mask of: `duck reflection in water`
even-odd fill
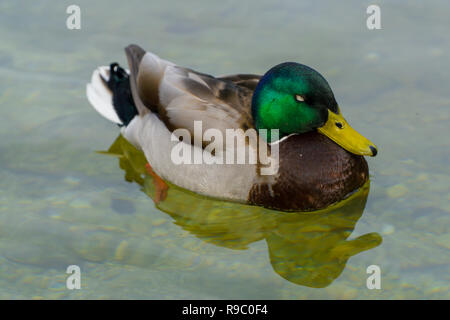
[[[326,209],[307,213],[295,212],[281,212],[258,207],[222,201],[203,197],[170,184],[164,200],[157,203],[156,207],[171,216],[176,224],[204,241],[219,246],[237,250],[246,250],[251,243],[262,240],[267,242],[271,264],[276,273],[290,282],[309,287],[320,288],[328,286],[342,273],[349,258],[359,253],[376,247],[383,241],[379,233],[369,233],[347,241],[364,210],[370,187],[369,180],[363,187],[346,199]],[[125,181],[137,183],[142,187],[142,191],[154,199],[156,190],[152,176],[147,173],[145,166],[147,162],[144,155],[121,136],[119,136],[108,151],[102,153],[118,157],[121,170],[125,170]]]

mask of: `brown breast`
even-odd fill
[[[328,138],[316,132],[294,135],[281,142],[279,147],[280,163],[279,171],[274,183],[270,185],[264,182],[254,185],[249,193],[248,202],[252,204],[285,211],[309,211],[324,208],[341,200],[364,184],[368,178],[368,167],[364,157],[355,155],[345,150]]]

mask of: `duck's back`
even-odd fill
[[[125,49],[130,67],[130,83],[134,100],[141,114],[145,114],[149,110],[157,113],[170,131],[181,128],[189,130],[191,135],[195,135],[194,121],[201,121],[203,131],[210,128],[217,129],[223,132],[227,129],[252,128],[253,124],[251,113],[251,100],[253,92],[261,76],[248,74],[227,76],[219,78],[187,68],[178,66],[171,62],[160,58],[151,52],[146,52],[138,46],[130,45]]]

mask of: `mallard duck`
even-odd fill
[[[347,198],[322,210],[318,210],[313,213],[281,212],[238,203],[226,203],[195,194],[173,185],[170,186],[170,193],[165,200],[159,203],[158,209],[170,216],[173,223],[193,235],[210,244],[235,250],[247,250],[253,242],[263,241],[267,242],[268,256],[275,272],[290,282],[316,288],[329,286],[342,272],[349,258],[359,253],[378,246],[383,240],[378,233],[372,232],[348,239],[363,213],[370,188],[369,180],[364,185]],[[125,172],[125,181],[137,183],[143,192],[153,199],[156,195],[153,178],[145,174],[145,165],[147,161],[144,154],[119,135],[107,151],[101,153],[119,158],[119,167]],[[150,218],[148,228],[152,228]],[[132,259],[137,261],[144,262],[139,259]]]
[[[88,100],[101,115],[120,126],[123,137],[143,152],[148,162],[146,168],[154,179],[157,190],[156,202],[163,201],[167,194],[166,181],[201,195],[285,211],[310,211],[324,208],[347,197],[363,185],[369,178],[367,164],[363,156],[375,156],[378,150],[374,144],[351,128],[342,115],[329,85],[323,76],[308,66],[291,62],[282,63],[272,68],[262,76],[250,74],[242,74],[220,77],[216,77],[176,65],[140,48],[136,45],[129,45],[125,50],[130,70],[123,69],[117,63],[95,69],[87,89]],[[227,129],[240,129],[243,134],[251,128],[265,133],[257,138],[264,140],[271,158],[271,149],[278,149],[277,157],[269,159],[276,165],[273,175],[262,174],[262,162],[240,164],[213,162],[176,163],[173,159],[173,150],[181,143],[195,154],[199,149],[213,159],[223,155],[228,149],[209,150],[203,143],[202,139],[207,129],[214,129],[226,135]],[[186,129],[194,138],[189,141],[172,134],[179,129]],[[202,127],[200,133],[195,127],[195,121],[201,121]],[[243,145],[233,144],[234,151],[240,152]],[[258,150],[252,148],[249,152],[259,155]]]

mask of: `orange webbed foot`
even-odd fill
[[[161,177],[158,176],[153,170],[150,164],[148,162],[145,166],[147,173],[153,178],[153,182],[155,187],[155,196],[154,200],[155,204],[159,204],[160,202],[165,200],[167,196],[168,186]]]

